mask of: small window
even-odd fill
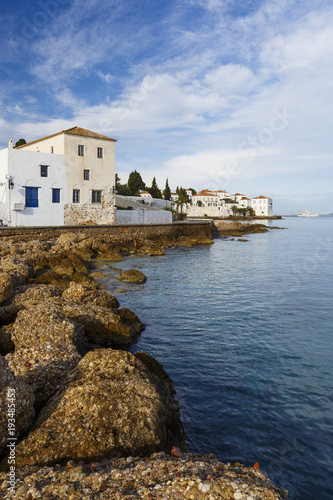
[[[38,206],[38,187],[25,187],[25,205],[26,207],[30,207],[37,208]]]
[[[92,203],[101,203],[101,191],[99,190],[93,190],[92,193]]]
[[[90,170],[86,169],[84,169],[84,180],[90,180]]]
[[[54,148],[55,147],[51,146],[51,154],[55,153],[54,152]]]
[[[60,188],[53,188],[52,191],[52,203],[60,203]]]
[[[84,146],[82,145],[78,145],[78,156],[84,156]]]
[[[41,177],[48,177],[48,166],[46,165],[40,165],[41,169],[40,173]]]
[[[102,159],[103,157],[103,148],[98,147],[97,150],[97,158]]]
[[[73,203],[80,203],[80,190],[78,189],[73,189]]]

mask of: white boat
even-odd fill
[[[298,216],[301,217],[316,217],[320,215],[318,214],[313,214],[309,211],[307,210],[303,210],[305,211],[299,211]]]

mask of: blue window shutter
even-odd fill
[[[25,187],[25,206],[28,207],[37,208],[38,206],[38,188],[36,187]]]
[[[60,188],[53,188],[52,191],[52,203],[60,203]]]

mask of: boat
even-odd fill
[[[313,214],[309,211],[307,210],[303,210],[305,211],[299,211],[298,216],[301,217],[316,217],[320,215],[318,213],[314,214]]]

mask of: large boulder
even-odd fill
[[[13,437],[18,438],[30,428],[33,422],[35,414],[34,409],[34,396],[31,387],[22,381],[16,379],[5,358],[0,355],[0,456],[4,454],[8,450],[7,445],[12,442],[7,439]],[[14,418],[14,423],[12,427],[12,421],[8,421],[8,418]]]
[[[5,272],[11,275],[15,285],[23,283],[29,279],[33,277],[34,273],[33,267],[25,262],[25,261],[18,258],[12,255],[9,255],[1,259],[0,264],[0,271]]]
[[[70,345],[75,345],[80,352],[84,349],[86,341],[83,327],[79,324],[71,320],[59,309],[59,305],[54,302],[44,303],[32,303],[30,307],[19,312],[11,330],[12,338],[17,350],[28,347],[35,348],[44,343],[51,343],[55,346],[61,348],[65,348]]]
[[[65,463],[70,459],[75,461],[86,460],[100,460],[107,457],[132,456],[145,456],[158,451],[169,451],[173,445],[184,450],[185,446],[183,429],[179,416],[179,406],[158,376],[149,371],[146,365],[129,352],[102,349],[90,352],[81,361],[69,376],[64,389],[58,392],[41,411],[32,432],[16,447],[16,464],[18,468],[27,465],[42,465],[60,463]]]
[[[144,325],[134,313],[126,308],[118,310],[108,309],[104,307],[91,305],[87,303],[83,304],[76,304],[71,301],[64,300],[62,304],[62,310],[65,315],[76,323],[81,324],[84,328],[88,339],[98,344],[107,346],[128,344],[132,341],[134,336],[138,334],[144,329]]]
[[[145,275],[141,272],[137,270],[133,269],[122,272],[116,276],[116,280],[117,279],[124,282],[140,284],[145,283],[147,279]]]
[[[119,307],[119,303],[117,299],[105,291],[93,289],[86,287],[81,284],[75,282],[71,282],[69,287],[63,292],[62,296],[67,299],[79,304],[90,304],[94,306],[99,306],[108,308],[115,309]]]
[[[18,379],[28,384],[33,389],[35,398],[35,404],[38,408],[43,406],[59,388],[61,383],[66,376],[80,361],[81,357],[76,348],[72,344],[65,347],[58,347],[48,342],[46,342],[35,347],[30,347],[17,349],[13,354],[8,354],[6,357],[10,367],[13,371]]]

